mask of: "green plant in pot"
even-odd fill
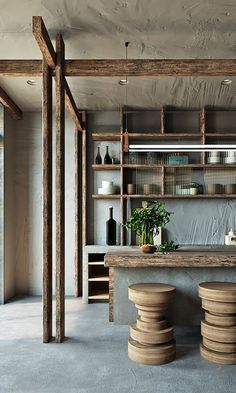
[[[150,201],[145,204],[145,207],[135,209],[130,217],[124,225],[125,229],[130,229],[138,235],[140,239],[140,246],[142,251],[149,253],[154,253],[156,249],[154,245],[154,238],[158,233],[158,227],[164,227],[170,221],[170,217],[171,213],[166,210],[163,203],[154,201]]]

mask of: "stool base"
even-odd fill
[[[200,352],[202,356],[203,357],[207,360],[218,364],[224,364],[229,365],[236,364],[236,353],[228,353],[218,352],[211,350],[207,348],[202,344],[200,346]]]
[[[130,337],[128,341],[128,356],[131,360],[140,364],[147,365],[159,365],[168,363],[174,360],[176,356],[176,344],[174,339],[167,343],[156,345],[144,345],[134,340]]]

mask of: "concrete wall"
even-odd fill
[[[10,151],[8,153],[14,160],[14,168],[11,181],[14,186],[13,192],[9,191],[9,196],[14,195],[14,209],[10,212],[8,209],[9,226],[11,221],[13,230],[8,228],[7,236],[9,244],[12,248],[11,259],[14,254],[15,272],[15,293],[18,295],[40,295],[42,288],[42,140],[41,113],[24,113],[23,120],[8,123],[7,130],[8,135],[14,133],[14,152]],[[65,167],[66,175],[66,181],[65,185],[66,193],[66,279],[66,291],[67,295],[73,295],[74,287],[74,235],[74,207],[73,203],[74,193],[74,175],[73,136],[74,130],[70,119],[66,119],[66,163]],[[53,193],[54,224],[55,222],[55,178],[54,176]],[[54,160],[55,158],[55,131],[54,133]],[[8,277],[12,275],[10,265]],[[54,254],[53,263],[55,272],[55,256]],[[54,243],[55,245],[55,230],[53,234]]]

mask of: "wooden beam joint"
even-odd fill
[[[15,102],[9,97],[5,90],[0,87],[0,102],[4,107],[5,109],[13,119],[17,120],[21,120],[23,116],[21,109],[17,106]]]

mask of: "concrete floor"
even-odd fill
[[[128,326],[114,326],[107,321],[108,311],[108,306],[103,304],[83,305],[80,299],[68,298],[66,307],[67,331],[68,338],[64,344],[42,344],[41,337],[42,318],[41,311],[41,298],[25,298],[0,306],[0,393],[127,393],[201,393],[236,393],[236,366],[222,366],[209,363],[200,357],[198,348],[199,336],[185,329],[177,330],[176,337],[178,345],[176,361],[166,365],[155,367],[138,365],[127,359],[127,348]]]

